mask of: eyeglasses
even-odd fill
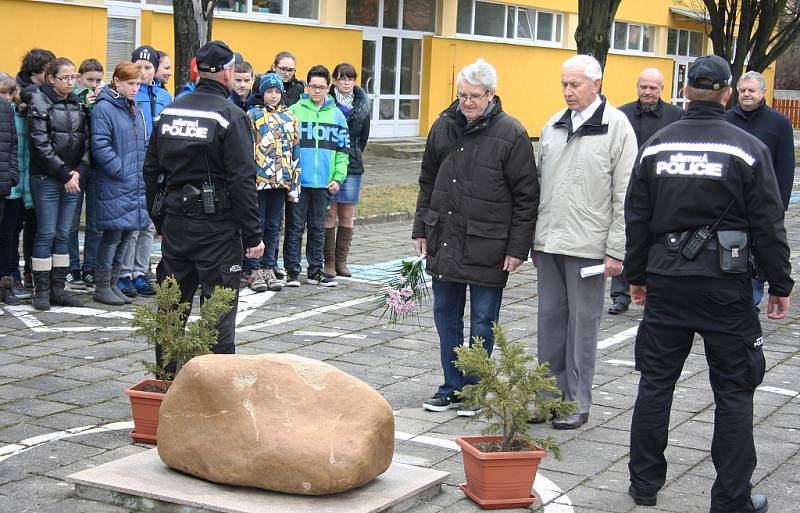
[[[56,79],[64,83],[73,82],[77,80],[78,79],[78,75],[69,75],[65,76],[55,76]]]
[[[296,68],[290,68],[281,66],[277,66],[277,69],[284,73],[294,73],[296,70]]]
[[[321,86],[323,85],[318,86],[309,84],[307,86],[309,90],[319,92],[328,90],[329,86]]]
[[[476,101],[487,96],[492,91],[487,91],[482,94],[478,95],[471,95],[463,93],[456,93],[459,100],[464,102],[469,101]]]

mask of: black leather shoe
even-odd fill
[[[536,414],[534,414],[528,421],[528,423],[533,424],[541,424],[545,422],[545,420],[541,418]],[[551,415],[555,416],[555,411]]]
[[[572,414],[552,421],[552,427],[555,429],[561,429],[565,430],[570,429],[576,429],[585,424],[588,420],[589,413],[584,413],[580,414]]]
[[[759,494],[754,494],[756,495],[751,495],[750,504],[744,509],[733,512],[726,510],[726,513],[767,513],[769,509],[768,501],[765,495]],[[718,510],[712,510],[713,512]]]
[[[618,302],[614,302],[608,310],[608,313],[612,315],[618,315],[628,311],[629,309],[629,305],[622,303]]]
[[[657,494],[646,493],[642,491],[635,488],[633,484],[631,484],[628,489],[628,493],[632,498],[637,505],[644,506],[655,506],[657,502]]]

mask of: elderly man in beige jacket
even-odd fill
[[[599,94],[603,71],[595,58],[577,54],[562,64],[561,83],[567,107],[554,115],[542,129],[538,166],[541,192],[534,246],[534,262],[538,269],[538,356],[541,363],[548,362],[565,398],[579,403],[575,414],[553,420],[555,429],[575,429],[588,422],[597,340],[604,298],[605,277],[621,274],[625,248],[623,207],[627,186],[638,148],[635,134],[625,115],[611,105]],[[582,277],[581,268],[601,266],[599,274]]]

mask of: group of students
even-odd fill
[[[95,59],[84,60],[77,69],[70,59],[56,57],[50,50],[32,49],[24,57],[16,79],[0,72],[0,302],[12,305],[32,295],[32,306],[40,311],[55,306],[81,306],[81,302],[67,290],[91,287],[95,301],[112,305],[130,303],[133,296],[155,294],[150,282],[150,259],[155,229],[147,211],[142,170],[154,121],[173,98],[165,88],[173,72],[170,56],[147,45],[135,49],[130,60],[117,64],[107,85],[103,85],[104,67]],[[295,77],[296,59],[288,52],[279,52],[271,69],[257,77],[251,65],[237,55],[234,87],[229,100],[247,112],[252,124],[259,207],[266,249],[262,258],[244,260],[246,284],[254,291],[279,290],[284,286],[299,286],[302,232],[307,228],[308,283],[334,287],[336,275],[351,276],[346,264],[363,168],[361,156],[369,135],[369,102],[363,90],[355,85],[356,71],[351,64],[338,64],[331,75],[323,65],[313,66],[307,76],[308,85]],[[284,270],[278,267],[278,248],[284,216],[287,224],[283,247]],[[83,264],[77,236],[86,204]],[[190,94],[199,79],[193,61],[191,80],[178,95]],[[19,236],[23,234],[24,273],[19,273]]]

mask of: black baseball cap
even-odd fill
[[[688,71],[688,85],[696,89],[717,90],[730,86],[731,80],[731,74],[730,67],[727,61],[716,55],[708,55],[696,59]]]
[[[201,72],[215,73],[229,68],[234,65],[235,60],[234,53],[225,42],[218,40],[214,40],[202,46],[195,54],[197,61],[197,69]]]

